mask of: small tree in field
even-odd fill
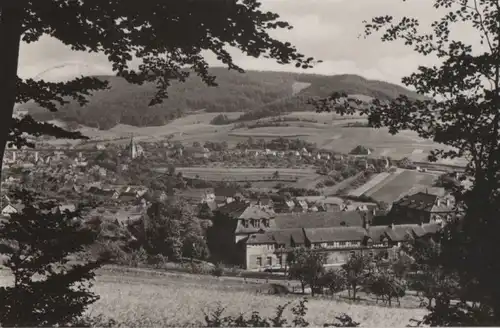
[[[12,214],[10,218],[0,224],[0,253],[6,257],[4,264],[12,273],[14,280],[11,286],[0,288],[0,325],[5,326],[44,326],[65,325],[74,323],[81,317],[87,306],[97,301],[99,297],[89,290],[94,276],[94,270],[103,265],[103,259],[86,263],[71,263],[71,257],[84,250],[84,247],[93,244],[97,236],[93,231],[83,226],[78,212],[60,211],[56,203],[49,201],[36,201],[27,191],[18,195],[25,207],[21,213]]]
[[[289,278],[300,280],[303,294],[305,291],[305,286],[309,286],[311,289],[312,296],[314,296],[317,288],[320,287],[320,279],[324,272],[324,265],[326,262],[326,257],[325,253],[304,248],[300,248],[293,251],[293,262],[289,269]]]
[[[326,287],[331,293],[333,295],[346,289],[347,283],[345,273],[340,270],[329,270],[321,277],[320,281],[322,286]]]
[[[375,295],[377,300],[381,299],[390,306],[392,305],[392,299],[395,297],[399,305],[400,299],[405,295],[406,287],[405,282],[397,277],[393,271],[389,269],[383,269],[369,276],[365,283],[366,287],[366,290]]]
[[[369,276],[371,259],[370,257],[363,254],[353,254],[348,260],[342,267],[346,278],[347,286],[349,293],[353,300],[356,300],[357,293],[366,281],[367,277]]]

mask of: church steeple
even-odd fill
[[[133,134],[131,135],[130,146],[130,156],[133,160],[134,159],[137,157],[137,150],[136,145],[133,138]]]

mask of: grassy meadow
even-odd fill
[[[102,270],[97,277],[94,290],[102,298],[89,308],[88,313],[92,315],[99,315],[116,320],[119,325],[128,327],[143,326],[199,326],[204,324],[204,312],[214,311],[219,305],[226,308],[224,315],[237,315],[242,312],[249,314],[253,311],[258,311],[264,316],[272,316],[277,306],[284,304],[291,300],[296,300],[291,306],[296,305],[300,298],[295,296],[274,296],[258,292],[259,285],[231,279],[195,275],[155,273],[144,271],[120,269],[116,270]],[[406,326],[412,318],[420,318],[425,314],[425,310],[351,304],[344,302],[326,299],[310,299],[307,304],[308,310],[306,318],[312,326],[322,326],[326,323],[335,321],[334,316],[344,312],[350,315],[363,326],[379,327]],[[1,271],[2,286],[10,281],[6,271]],[[286,312],[287,318],[291,319],[289,308]]]

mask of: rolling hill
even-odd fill
[[[155,92],[155,87],[152,83],[140,86],[129,84],[122,78],[110,76],[98,76],[109,81],[111,89],[97,92],[91,97],[88,106],[82,107],[75,103],[62,106],[57,113],[51,113],[31,104],[25,104],[19,109],[29,111],[37,120],[48,120],[57,119],[106,130],[120,124],[126,124],[134,126],[160,126],[194,111],[203,110],[207,112],[245,112],[238,120],[251,120],[294,111],[309,111],[313,108],[305,102],[311,97],[323,97],[335,91],[387,100],[395,98],[401,94],[414,98],[421,98],[416,93],[396,85],[380,81],[369,80],[355,75],[342,75],[328,76],[313,74],[302,74],[286,72],[256,71],[248,71],[242,74],[222,68],[212,68],[211,73],[217,76],[218,87],[207,87],[198,77],[193,75],[184,83],[174,83],[169,90],[169,98],[159,105],[148,107],[149,102]]]

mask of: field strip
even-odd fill
[[[350,196],[358,197],[362,195],[369,190],[375,186],[380,183],[388,177],[390,176],[390,173],[385,172],[377,174],[374,178],[373,178],[358,188],[350,192],[349,193]]]
[[[269,133],[249,132],[245,133],[245,132],[234,133],[235,132],[227,134],[230,136],[239,137],[257,137],[266,138],[264,137],[273,138],[281,137],[284,138],[294,138],[307,137],[311,135],[312,134],[302,134],[282,133],[277,132],[275,133]]]
[[[371,189],[366,192],[365,193],[366,196],[370,196],[389,183],[399,176],[399,175],[405,171],[406,170],[401,169],[397,169],[397,171],[393,173],[383,181],[377,185],[376,185]]]
[[[272,174],[277,171],[281,174],[308,174],[315,173],[315,170],[311,168],[298,169],[284,168],[246,168],[240,167],[234,168],[212,167],[177,167],[176,171],[182,172],[217,173],[223,173],[227,174],[234,173],[253,173],[264,174],[262,173]]]

